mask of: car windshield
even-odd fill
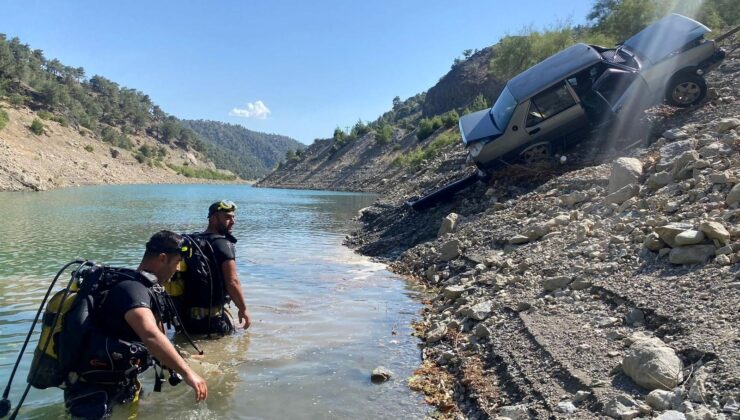
[[[503,132],[507,126],[512,116],[517,104],[516,100],[510,92],[507,86],[505,87],[491,109],[490,112],[495,125]]]

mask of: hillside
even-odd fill
[[[306,146],[294,139],[285,136],[251,131],[239,125],[203,120],[178,120],[183,126],[194,131],[199,137],[203,144],[204,152],[215,164],[219,168],[231,171],[244,179],[256,179],[262,177],[274,169],[278,163],[284,160],[288,151],[302,151]]]
[[[155,139],[145,136],[133,136],[129,137],[135,152],[106,143],[86,129],[75,129],[51,120],[43,120],[43,133],[36,134],[29,130],[34,120],[40,120],[35,112],[25,107],[14,108],[0,101],[0,111],[8,118],[5,127],[0,130],[0,191],[38,191],[70,186],[108,184],[169,183],[205,182],[193,176],[191,171],[200,170],[213,176],[220,173],[197,152],[184,150],[172,145],[162,145]],[[184,173],[192,176],[187,178]]]

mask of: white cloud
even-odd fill
[[[271,114],[270,110],[262,101],[258,100],[253,103],[247,103],[247,104],[245,109],[233,108],[229,113],[230,116],[236,116],[240,117],[261,119],[265,119]]]

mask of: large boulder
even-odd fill
[[[449,261],[456,258],[460,255],[461,242],[456,239],[448,241],[443,244],[440,249],[440,254],[439,258],[444,261]]]
[[[647,337],[641,334],[635,334],[634,341],[627,351],[622,362],[622,367],[625,373],[637,384],[649,390],[659,389],[670,390],[676,387],[683,378],[683,365],[673,349],[665,345],[660,339]]]
[[[680,265],[681,264],[701,264],[706,262],[710,258],[715,255],[715,247],[712,245],[691,245],[687,246],[674,248],[669,252],[669,261],[674,264]]]
[[[726,246],[729,242],[730,238],[730,234],[727,230],[721,223],[710,221],[705,221],[700,224],[699,228],[709,239],[717,240],[721,244]]]
[[[616,160],[612,163],[611,173],[608,186],[608,193],[611,194],[630,184],[637,184],[643,172],[643,166],[639,159],[623,157]]]
[[[691,230],[694,226],[687,224],[672,223],[662,226],[656,227],[655,230],[661,240],[671,247],[675,247],[679,246],[675,241],[675,237],[681,233],[687,230]]]

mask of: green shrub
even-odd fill
[[[84,149],[89,152],[93,152],[94,151],[94,147],[93,146],[88,144],[89,145],[84,146]]]
[[[120,151],[111,147],[109,150],[111,157],[114,158],[114,159],[119,157],[120,153]]]
[[[459,120],[459,115],[456,110],[451,110],[443,115],[442,117],[443,123],[445,128],[451,128],[457,125]]]
[[[440,116],[436,116],[430,119],[425,118],[420,121],[418,130],[416,136],[419,141],[423,141],[427,138],[437,130],[443,126],[443,121]]]
[[[178,173],[186,177],[195,178],[233,181],[237,177],[232,174],[226,174],[206,168],[194,168],[187,166],[179,166],[172,164],[167,164],[168,167]]]
[[[11,94],[8,99],[9,103],[13,106],[15,106],[15,107],[24,105],[26,103],[27,99],[26,97],[19,94]]]
[[[53,116],[49,111],[45,110],[41,110],[37,112],[37,116],[42,119],[44,120],[48,120],[52,119]]]
[[[6,111],[2,109],[0,109],[0,130],[4,128],[7,124],[9,121],[9,117]]]
[[[386,123],[382,123],[377,129],[375,133],[375,137],[376,143],[381,144],[379,145],[384,145],[389,143],[392,137],[393,133],[393,126]]]
[[[406,168],[417,168],[421,166],[423,162],[440,154],[442,150],[450,146],[459,142],[460,138],[458,132],[446,132],[441,134],[431,142],[425,148],[419,147],[415,148],[414,150],[400,156],[394,160],[394,164]]]
[[[111,144],[114,146],[128,150],[131,150],[133,147],[133,143],[127,135],[120,133],[115,129],[108,126],[103,129],[101,135],[103,141]]]
[[[34,134],[39,135],[43,134],[45,130],[44,129],[44,124],[38,118],[34,118],[33,122],[29,128]]]

